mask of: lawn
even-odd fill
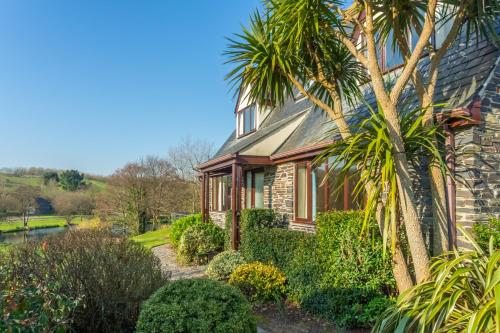
[[[38,229],[45,228],[66,226],[67,225],[66,221],[64,217],[54,216],[47,216],[42,219],[31,219],[28,223],[30,229]],[[0,222],[0,232],[12,232],[19,231],[23,230],[23,220],[14,220],[16,221],[4,222]]]
[[[169,229],[166,225],[160,229],[155,231],[152,231],[130,238],[134,241],[140,244],[149,249],[167,243],[168,239],[167,240]]]

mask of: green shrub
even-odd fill
[[[208,277],[215,280],[226,281],[234,270],[238,266],[245,263],[245,259],[239,252],[232,250],[227,250],[215,256],[210,262],[205,272]]]
[[[17,247],[12,251],[8,264],[11,269],[7,277],[9,285],[31,290],[36,290],[40,285],[47,286],[54,297],[60,297],[63,304],[73,300],[81,300],[72,314],[72,330],[80,332],[133,332],[141,303],[149,297],[156,289],[165,284],[167,277],[162,273],[159,260],[150,251],[128,239],[116,236],[110,232],[95,230],[77,230],[46,238],[40,243],[31,242]]]
[[[373,331],[378,333],[393,332],[498,332],[499,326],[499,297],[498,293],[500,288],[500,249],[492,253],[483,251],[480,247],[474,244],[475,250],[463,252],[456,251],[443,254],[435,259],[431,267],[431,274],[428,280],[413,287],[401,294],[398,298],[396,304],[388,309],[380,318]],[[459,227],[461,232],[472,242],[472,239],[464,230]]]
[[[346,328],[359,327],[370,328],[391,303],[386,296],[382,296],[372,290],[361,288],[328,288],[326,289],[318,289],[314,292],[307,295],[302,301],[301,305],[307,311],[321,318],[329,320],[333,322],[340,327]]]
[[[251,333],[256,332],[256,321],[251,312],[251,306],[242,294],[235,288],[221,282],[205,279],[194,279],[190,280],[179,280],[168,284],[156,292],[149,300],[144,303],[137,325],[137,333],[163,332],[167,333],[174,332],[205,332],[224,333],[228,332],[237,333]]]
[[[223,250],[224,244],[224,234],[222,229],[213,223],[203,223],[199,224],[196,224],[186,229],[181,238],[178,250],[178,255],[180,260],[185,263],[204,264],[209,262],[215,255]]]
[[[248,229],[268,228],[278,226],[279,224],[276,213],[271,209],[258,209],[246,209],[242,210],[240,218],[241,232],[244,233]]]
[[[325,269],[321,283],[323,287],[330,287],[357,288],[361,287],[377,291],[383,291],[387,288],[394,288],[395,284],[392,274],[390,255],[383,257],[383,244],[374,220],[370,221],[367,226],[373,231],[370,235],[362,234],[363,220],[363,213],[352,211],[340,212],[319,214],[317,218],[317,227],[318,247],[321,257],[325,260],[322,264]]]
[[[490,238],[494,239],[493,240],[493,245],[494,249],[500,249],[500,219],[491,217],[487,223],[478,223],[474,224],[473,228],[476,238],[477,243],[479,244],[484,251],[489,251],[489,246]]]
[[[283,297],[285,290],[286,277],[279,269],[274,266],[264,264],[260,262],[253,262],[255,263],[243,264],[237,267],[231,274],[229,280],[229,284],[233,285],[240,289],[247,297],[254,301],[278,301]]]
[[[280,228],[268,228],[263,226],[276,224],[267,219],[263,222],[253,220],[248,224],[242,217],[242,232],[240,250],[247,261],[258,261],[275,265],[284,272],[287,279],[286,293],[288,298],[300,304],[308,311],[324,318],[338,320],[340,314],[345,313],[347,318],[341,319],[345,327],[365,327],[367,320],[358,308],[367,306],[373,298],[383,297],[394,289],[395,284],[392,274],[389,257],[383,258],[381,237],[374,231],[370,237],[360,238],[363,216],[361,212],[328,212],[317,216],[317,234],[312,234]],[[342,296],[350,292],[352,296],[338,306],[334,303],[342,300],[338,297],[332,296],[335,302],[329,301],[325,295],[339,289],[344,289]],[[367,296],[361,301],[356,301],[356,297],[361,293]],[[371,222],[370,226],[375,231],[375,223]],[[246,216],[259,216],[248,212]],[[343,310],[337,314],[338,308]],[[355,313],[355,316],[348,313]]]
[[[185,230],[191,226],[202,223],[201,214],[194,214],[188,216],[182,217],[173,222],[169,230],[169,238],[172,244],[176,247],[179,245],[181,237]]]
[[[224,249],[227,250],[231,250],[232,248],[232,211],[230,210],[226,212],[225,220],[224,237]]]
[[[73,314],[80,300],[71,298],[63,294],[59,290],[61,286],[52,284],[46,284],[45,281],[31,280],[29,287],[20,286],[18,287],[11,284],[5,285],[5,281],[0,281],[0,317],[0,332],[67,332],[71,331],[71,325],[73,318]]]

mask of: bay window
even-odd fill
[[[231,198],[232,176],[220,176],[211,178],[212,182],[212,194],[211,198],[212,208],[213,211],[226,211],[231,209]]]
[[[353,193],[355,187],[358,180],[357,175],[350,171],[347,175],[342,175],[338,172],[329,172],[327,163],[316,166],[312,166],[311,162],[301,162],[296,164],[295,171],[295,198],[294,202],[295,212],[295,222],[312,223],[316,220],[317,213],[333,210],[355,210],[363,208],[364,199],[361,195],[357,196]]]

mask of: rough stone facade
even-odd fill
[[[456,210],[457,224],[461,225],[466,229],[471,229],[474,223],[484,222],[493,216],[499,217],[500,213],[500,95],[499,91],[500,85],[500,68],[498,64],[485,87],[483,97],[481,101],[481,124],[455,131],[455,175],[457,179],[456,192]],[[459,233],[457,241],[459,246],[466,245],[464,239]]]

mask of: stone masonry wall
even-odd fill
[[[484,98],[481,102],[481,124],[455,132],[455,147],[456,151],[455,174],[457,179],[456,200],[456,207],[457,224],[462,225],[466,229],[471,229],[474,223],[487,221],[492,216],[499,217],[500,213],[500,94],[496,91],[500,86],[500,69],[498,65],[496,70],[485,88]],[[467,243],[459,233],[457,242],[459,246],[463,246]]]

